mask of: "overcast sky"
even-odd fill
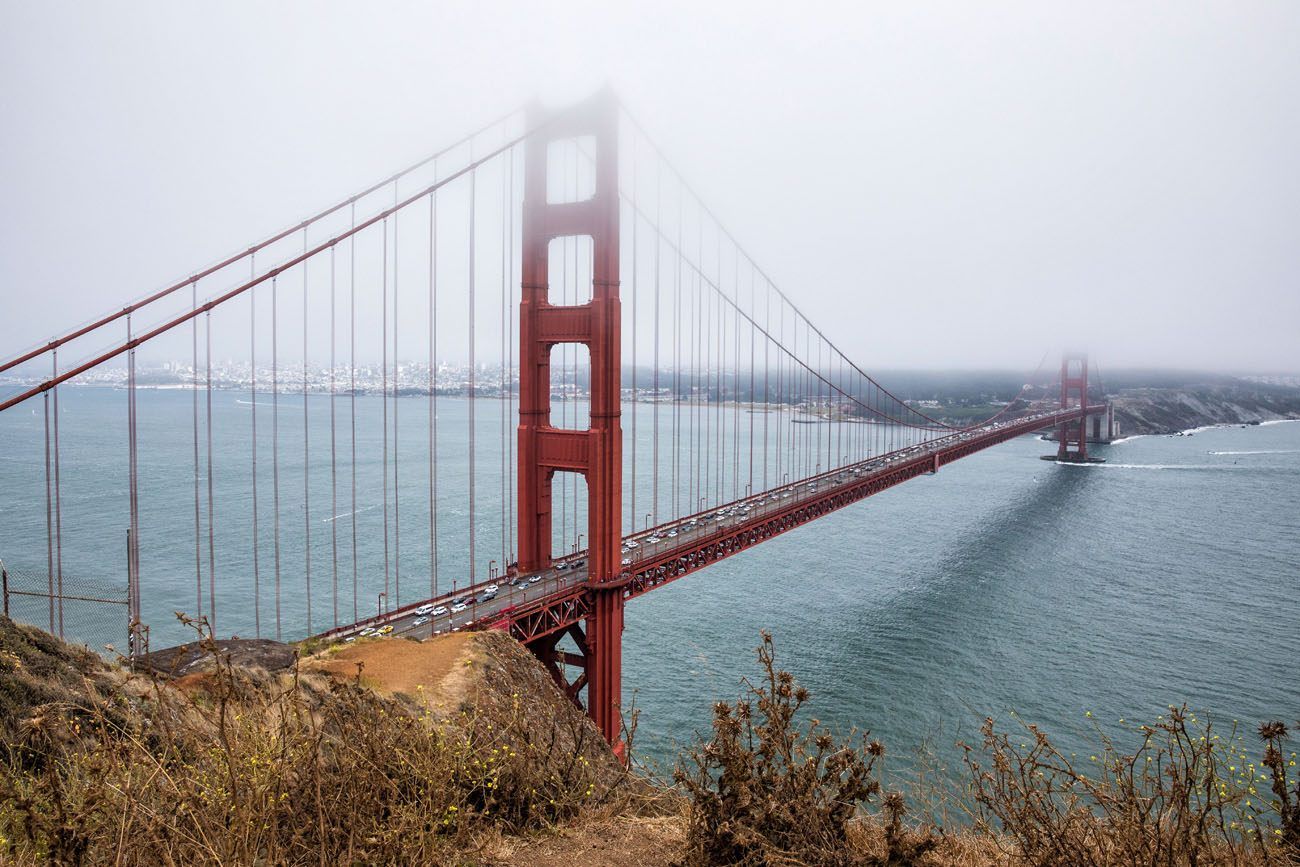
[[[178,3],[0,2],[0,358],[173,280],[358,189],[535,95],[559,105],[610,82],[759,263],[843,349],[867,367],[1028,367],[1065,345],[1087,347],[1104,366],[1156,365],[1241,370],[1300,370],[1300,3],[753,3]]]

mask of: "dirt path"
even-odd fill
[[[304,665],[305,670],[323,672],[340,679],[356,678],[358,662],[362,665],[361,676],[363,684],[383,694],[403,693],[414,697],[422,695],[445,702],[460,700],[453,683],[460,678],[450,677],[471,650],[470,633],[454,633],[419,642],[400,639],[374,639],[355,643],[307,661]]]

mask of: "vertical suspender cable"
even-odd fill
[[[43,396],[45,438],[44,442],[47,540],[47,580],[49,619],[49,633],[55,633],[55,582],[53,514],[52,493],[51,438],[50,431],[50,397],[47,391]],[[132,570],[130,550],[128,546],[128,581]],[[133,419],[133,409],[130,405],[130,396],[128,396],[128,407],[129,417]],[[131,514],[134,515],[134,491],[132,488],[131,499]],[[134,460],[132,451],[130,460]]]
[[[783,434],[783,421],[787,404],[785,392],[783,353],[777,352],[777,401],[779,405],[774,442],[775,448],[775,471],[774,484],[784,484],[783,468],[783,449],[784,445]],[[777,346],[784,346],[784,329],[785,325],[784,304],[783,299],[778,299],[779,327],[780,334]]]
[[[639,225],[640,221],[637,194],[638,185],[637,154],[637,135],[632,138],[630,158],[631,168],[632,233],[631,314],[632,325],[631,406],[631,446],[629,499],[630,503],[630,522],[629,533],[635,533],[638,525],[636,501],[637,449],[637,421],[639,413],[638,399],[637,370],[638,329],[637,325]]]
[[[351,536],[353,623],[359,619],[358,602],[357,501],[356,466],[356,289],[355,281],[356,261],[356,237],[354,233],[350,238],[349,316],[350,334],[349,386],[350,406],[350,418]],[[355,227],[355,202],[350,209],[351,226]]]
[[[437,597],[438,559],[436,518],[437,464],[436,366],[437,324],[436,289],[437,206],[435,193],[430,193],[429,286],[429,309],[428,326],[429,334],[428,407],[429,493],[429,540],[431,567],[430,585],[431,597]]]
[[[701,346],[703,362],[703,377],[705,385],[705,405],[701,408],[704,419],[702,497],[706,502],[712,495],[711,481],[712,471],[712,429],[713,403],[711,366],[712,352],[712,306],[711,296],[706,296],[703,285],[703,229],[701,225],[701,248],[700,255],[701,277],[701,305],[702,309],[701,332]]]
[[[677,191],[678,210],[677,223],[677,250],[672,319],[673,323],[673,506],[672,514],[674,522],[683,516],[680,499],[680,480],[681,446],[680,423],[681,384],[680,379],[681,357],[681,331],[680,327],[683,255],[682,251],[684,208],[680,187]]]
[[[748,328],[750,353],[749,366],[749,384],[747,400],[749,410],[748,483],[749,495],[754,493],[754,418],[755,396],[755,373],[754,368],[756,357],[756,349],[755,345],[756,335],[755,330],[752,325]],[[750,305],[751,315],[757,317],[756,300],[756,276],[755,269],[751,265]]]
[[[689,384],[691,397],[689,419],[690,438],[689,485],[691,496],[688,511],[693,514],[699,510],[701,505],[699,491],[700,478],[699,453],[699,396],[698,385],[700,312],[699,307],[699,276],[697,270],[691,277],[690,355]]]
[[[278,405],[279,401],[278,372],[278,275],[272,278],[271,307],[272,386],[273,478],[273,516],[274,584],[276,635],[277,642],[282,639],[281,594],[280,506],[279,497],[278,444]]]
[[[589,303],[595,288],[591,282],[583,283],[580,256],[580,238],[573,237],[573,304]],[[579,412],[577,404],[579,348],[576,343],[568,350],[571,361],[571,388],[573,425],[577,426]],[[572,549],[576,553],[578,546],[578,538],[581,534],[579,528],[579,473],[570,473],[572,515],[574,539]],[[572,201],[579,198],[580,182],[579,148],[575,146],[571,150],[573,159],[572,176]],[[588,402],[588,427],[590,427],[590,402]],[[592,258],[594,262],[594,241]],[[582,480],[585,487],[585,476]]]
[[[399,264],[398,247],[399,212],[395,211],[393,215],[393,262],[392,271],[393,293],[393,401],[392,405],[393,419],[393,488],[394,530],[394,599],[390,601],[400,608],[400,572],[401,568],[400,549],[400,492],[398,471],[400,454],[399,445],[399,399],[400,358],[398,350],[399,342],[398,289]],[[398,200],[398,182],[394,180],[394,206]]]
[[[310,480],[309,418],[308,395],[308,312],[309,308],[308,271],[308,264],[305,260],[302,264],[303,284],[303,358],[302,381],[303,416],[303,480],[304,502],[304,545],[307,635],[313,634],[311,572],[311,525]],[[303,228],[303,242],[304,254],[307,250],[307,229]]]
[[[209,576],[209,615],[211,633],[215,639],[217,627],[217,609],[215,595],[215,527],[212,410],[212,365],[211,310],[207,310],[205,315],[206,387],[206,438],[207,460],[207,486],[208,508],[207,513]]]
[[[507,437],[507,417],[505,404],[506,366],[506,322],[508,311],[506,300],[507,274],[507,234],[506,225],[508,210],[506,169],[503,163],[501,167],[501,252],[500,273],[501,277],[499,322],[501,342],[498,359],[499,371],[498,409],[500,413],[500,546],[500,562],[503,573],[507,562],[507,495],[506,491]]]
[[[470,174],[469,227],[468,249],[469,255],[468,282],[468,341],[469,363],[468,392],[468,465],[469,487],[469,579],[472,586],[476,580],[476,510],[475,425],[476,364],[475,353],[475,309],[476,189],[477,172],[475,168]]]
[[[336,429],[336,246],[330,246],[330,347],[329,398],[330,422],[331,501],[330,521],[331,531],[332,627],[338,627],[338,554],[337,531],[338,504],[337,499],[337,454]]]
[[[514,276],[513,267],[514,233],[515,151],[512,147],[508,153],[509,163],[508,231],[509,273],[507,280],[507,351],[507,365],[504,373],[507,405],[507,416],[513,419],[514,357],[514,337],[513,328],[515,307],[513,297]],[[508,440],[507,473],[508,477],[507,488],[508,509],[507,532],[508,536],[507,547],[508,555],[502,566],[503,572],[507,563],[515,559],[514,549],[515,483],[514,475],[516,438],[508,435],[511,429],[507,423]]]
[[[573,244],[574,304],[589,303],[594,292],[594,284],[589,280],[584,284],[582,280],[582,269],[580,261],[580,246],[578,237],[573,237]],[[572,514],[574,538],[572,547],[575,554],[578,548],[579,526],[579,497],[578,493],[579,473],[570,473]],[[570,349],[571,367],[571,395],[574,404],[572,411],[574,426],[578,423],[577,395],[578,391],[578,362],[579,358],[578,345],[574,344]],[[579,195],[580,183],[579,149],[575,146],[572,150],[573,162],[573,184],[572,199],[577,200]],[[588,401],[588,427],[590,427],[590,401]],[[594,262],[594,241],[592,258]],[[582,480],[585,486],[586,481],[585,476]]]
[[[720,505],[726,501],[725,483],[728,467],[727,410],[725,403],[725,366],[728,359],[727,346],[728,319],[724,304],[722,285],[723,281],[723,249],[720,233],[717,263],[717,282],[718,290],[715,294],[717,331],[716,399],[718,472],[717,476],[717,501]]]
[[[200,475],[199,462],[199,432],[197,354],[198,333],[198,317],[191,320],[192,342],[192,363],[190,379],[192,398],[192,438],[194,513],[194,542],[196,578],[196,601],[195,618],[201,618],[203,614],[203,595],[201,557]],[[196,283],[191,283],[191,308],[197,309]]]
[[[662,169],[661,162],[657,168],[655,229],[656,233],[654,264],[654,287],[652,371],[652,417],[653,439],[652,482],[652,510],[653,523],[656,527],[660,523],[659,502],[659,455],[660,423],[659,419],[660,373],[660,290],[662,247]]]
[[[255,637],[260,638],[260,610],[259,525],[257,483],[257,376],[256,353],[256,286],[250,288],[249,296],[250,304],[250,400],[252,417],[251,428],[251,473],[252,519],[253,598]],[[250,272],[255,272],[255,255],[250,255]],[[196,534],[197,532],[197,503],[196,505]],[[197,477],[197,457],[195,471]],[[199,591],[201,601],[201,584]]]
[[[382,414],[382,462],[381,473],[383,480],[384,589],[381,599],[388,603],[390,599],[391,585],[389,475],[388,367],[388,221],[386,217],[383,221],[382,242],[381,316],[381,392]]]
[[[52,391],[54,483],[54,528],[55,550],[55,573],[56,579],[58,636],[63,639],[63,586],[61,537],[62,533],[61,508],[61,455],[59,429],[60,425],[59,390],[56,384]],[[57,348],[52,353],[53,376],[57,379]]]
[[[740,447],[740,366],[741,356],[740,349],[741,339],[740,330],[741,324],[740,309],[740,271],[739,252],[737,247],[735,258],[735,270],[733,294],[734,301],[733,336],[733,388],[732,392],[733,408],[732,442],[733,480],[733,499],[739,499]]]
[[[129,585],[134,587],[138,599],[140,577],[139,552],[138,474],[137,470],[138,458],[136,412],[136,399],[135,348],[132,347],[128,355],[128,473],[130,540],[128,555]],[[128,342],[132,339],[132,316],[128,313],[126,325]],[[137,615],[139,615],[139,606],[137,602]]]
[[[764,339],[764,375],[763,379],[764,391],[763,434],[763,488],[766,492],[770,487],[769,478],[769,461],[770,447],[769,432],[770,410],[770,356],[771,338],[767,335],[771,334],[770,286],[765,278],[764,283],[765,307],[765,322],[764,329],[767,334]]]

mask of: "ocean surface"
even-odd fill
[[[1188,437],[1137,437],[1091,450],[1107,464],[1069,467],[1038,459],[1053,446],[1029,436],[1003,444],[845,509],[629,603],[624,640],[624,702],[640,709],[637,750],[667,770],[680,747],[708,729],[712,701],[742,695],[742,678],[756,676],[760,629],[773,632],[779,659],[812,692],[811,713],[836,730],[869,729],[904,767],[923,743],[951,764],[957,738],[974,739],[985,715],[1038,721],[1069,749],[1087,747],[1093,723],[1144,720],[1185,702],[1227,724],[1300,717],[1300,423],[1200,430]],[[397,502],[384,533],[383,432],[379,398],[358,398],[357,506],[352,500],[349,401],[335,402],[337,473],[331,475],[329,401],[308,399],[309,479],[303,479],[303,399],[279,396],[280,627],[286,639],[306,633],[309,598],[313,631],[375,612],[386,586],[390,603],[417,599],[469,576],[468,402],[440,397],[437,408],[438,572],[430,570],[428,404],[421,397],[389,402],[399,413]],[[214,582],[209,571],[206,425],[200,420],[200,521],[195,555],[193,397],[184,390],[140,391],[141,592],[154,648],[187,638],[173,611],[210,613],[214,584],[219,634],[274,636],[276,623],[272,398],[258,395],[258,560],[253,570],[250,436],[253,410],[246,392],[213,393]],[[119,596],[125,580],[126,420],[122,391],[65,387],[60,393],[60,477],[65,594]],[[44,411],[38,400],[0,416],[0,557],[22,587],[47,571]],[[475,574],[480,580],[510,554],[509,471],[501,475],[514,423],[502,401],[475,401]],[[103,604],[69,601],[63,609],[65,632],[93,646],[123,646],[126,621],[106,618]],[[626,522],[642,522],[652,455],[653,406],[638,405],[638,506],[625,502]],[[666,449],[660,456],[661,515],[698,494]],[[586,517],[570,484],[556,546],[579,544]],[[14,614],[46,626],[46,601],[14,595]],[[721,478],[722,493],[750,484],[747,453]],[[733,413],[726,433],[743,441],[751,416]],[[660,430],[694,425],[661,406]],[[754,453],[775,485],[774,449]],[[574,427],[585,424],[585,407],[564,407]],[[356,588],[353,593],[353,518],[357,518]],[[312,592],[305,589],[306,551],[311,550]]]

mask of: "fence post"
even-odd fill
[[[8,574],[2,562],[0,562],[0,579],[3,585],[3,612],[5,617],[9,617],[9,599]]]

